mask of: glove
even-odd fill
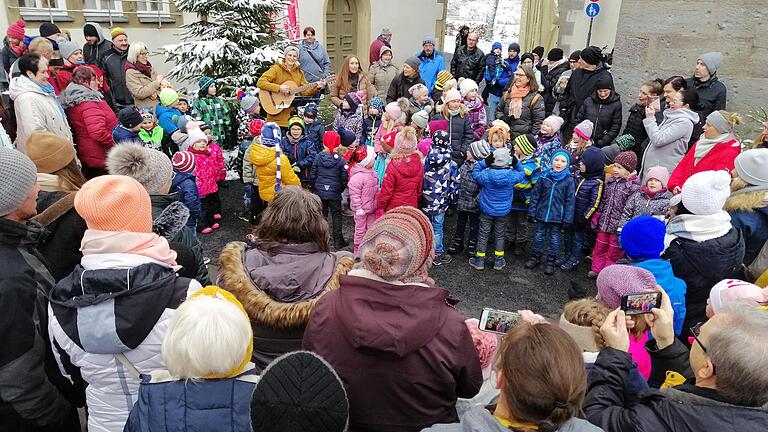
[[[292,164],[293,171],[297,173],[301,172],[301,168],[298,165],[294,164],[293,166]]]
[[[517,157],[513,154],[511,155],[510,166],[514,168],[518,163],[519,161]]]
[[[494,161],[494,158],[492,153],[485,158],[485,162],[487,167],[491,167]]]
[[[360,216],[364,216],[366,214],[364,210],[362,209],[358,209],[355,213],[355,215]]]

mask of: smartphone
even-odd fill
[[[628,315],[650,314],[653,308],[659,308],[661,304],[662,296],[661,292],[640,292],[642,293],[628,294],[622,297],[621,309]]]
[[[499,334],[505,334],[513,327],[523,320],[519,313],[489,308],[484,308],[482,312],[478,327],[481,330],[488,332]]]
[[[657,112],[661,111],[660,102],[660,98],[657,96],[653,97],[652,96],[649,105],[651,107]]]

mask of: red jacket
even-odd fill
[[[678,185],[681,189],[687,179],[694,174],[705,171],[728,170],[729,174],[734,168],[734,162],[741,150],[741,145],[739,141],[734,138],[726,142],[718,143],[694,166],[694,159],[696,144],[691,148],[674,170],[671,175],[668,185],[668,190],[673,191]]]
[[[115,143],[112,137],[112,130],[119,124],[115,115],[100,93],[80,85],[72,83],[60,94],[59,99],[64,108],[73,133],[73,138],[79,158],[84,166],[92,168],[105,168],[107,153]]]
[[[407,206],[418,207],[418,203],[422,193],[422,185],[424,169],[420,159],[417,153],[414,153],[405,158],[397,157],[392,158],[386,169],[380,192],[378,196],[378,208],[386,212],[391,209],[400,206]]]
[[[52,84],[57,95],[64,91],[71,81],[74,69],[79,66],[86,66],[92,69],[96,75],[100,83],[99,88],[102,91],[110,90],[103,78],[104,76],[102,71],[96,65],[85,64],[81,65],[73,64],[72,65],[59,67],[49,68],[50,76],[48,81]]]

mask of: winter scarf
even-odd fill
[[[153,69],[151,63],[147,62],[145,65],[139,62],[133,63],[127,62],[124,66],[124,70],[136,70],[148,77],[151,78],[152,70]]]
[[[49,95],[53,97],[56,103],[56,105],[60,112],[63,118],[66,119],[67,117],[65,112],[57,96],[53,85],[48,81],[45,85],[41,84],[36,81],[29,79],[33,82],[44,92]]]
[[[45,173],[37,173],[37,179],[36,183],[40,190],[46,192],[57,192],[62,191],[59,184],[59,178],[57,175]],[[71,192],[70,190],[65,192]]]
[[[177,254],[170,247],[166,239],[154,233],[115,232],[86,229],[81,244],[81,250],[85,261],[89,255],[120,254],[130,254],[143,256],[166,264],[178,270],[176,260]]]
[[[700,162],[714,147],[717,143],[723,143],[729,141],[734,138],[733,133],[726,133],[718,136],[714,138],[710,139],[703,137],[695,144],[694,166]]]
[[[8,45],[11,50],[19,57],[23,55],[26,51],[28,47],[23,44],[19,44],[21,45]]]
[[[570,174],[570,172],[567,167],[562,170],[563,171],[557,172],[553,170],[555,169],[550,169],[548,172],[548,176],[553,179],[557,181],[563,180],[566,176]]]
[[[435,215],[446,211],[450,203],[454,202],[458,183],[454,177],[457,168],[451,157],[451,148],[439,147],[432,146],[424,162],[424,166],[425,172],[423,182],[424,197],[427,202],[424,208],[424,212],[429,215]]]
[[[712,215],[700,215],[686,214],[677,216],[673,218],[667,223],[665,239],[664,238],[665,250],[677,237],[698,242],[702,242],[721,237],[727,234],[732,227],[730,215],[725,211],[721,211]]]
[[[446,107],[446,109],[450,115],[451,117],[461,115],[461,108],[454,110],[451,109]]]
[[[650,191],[646,185],[643,185],[641,188],[642,192],[649,198],[653,198],[658,195],[666,192],[666,189],[662,188],[663,189],[654,192]]]
[[[522,99],[530,93],[530,87],[528,86],[520,87],[516,85],[512,85],[510,89],[510,94],[511,98],[509,104],[509,110],[508,108],[509,115],[516,119],[520,118],[522,111]]]

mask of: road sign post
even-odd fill
[[[597,5],[597,0],[591,0],[591,1],[585,10],[586,15],[590,18],[589,30],[588,31],[587,46],[590,46],[594,18],[600,13],[600,7],[598,3]]]

